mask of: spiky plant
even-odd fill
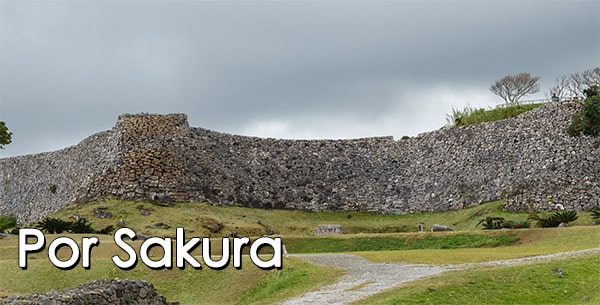
[[[79,234],[92,233],[95,231],[91,226],[91,225],[85,218],[81,218],[76,221],[77,222],[71,223],[70,231],[73,233]]]
[[[57,218],[51,218],[47,217],[38,222],[37,227],[40,228],[48,233],[53,234],[59,234],[65,231],[69,231],[71,228],[72,222],[68,222]]]
[[[528,217],[527,219],[534,222],[536,227],[557,227],[560,223],[554,216],[554,214],[549,215],[545,214],[540,214],[539,216],[536,212],[531,212]]]
[[[600,207],[596,207],[595,209],[591,211],[591,215],[593,219],[598,220],[600,220]]]
[[[573,210],[566,210],[562,211],[557,211],[552,214],[552,217],[560,224],[567,224],[574,221],[578,219],[577,211]]]

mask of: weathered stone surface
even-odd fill
[[[330,224],[328,225],[318,225],[312,232],[316,235],[328,235],[343,234],[343,229],[341,225],[337,224]]]
[[[453,231],[453,229],[449,227],[444,225],[434,224],[431,229],[432,232],[445,231]]]
[[[72,202],[108,197],[152,199],[153,194],[162,194],[176,201],[206,200],[216,205],[236,205],[264,208],[304,209],[314,211],[357,211],[383,213],[413,213],[459,209],[494,200],[505,200],[504,206],[510,210],[549,210],[559,203],[567,209],[588,210],[600,205],[600,139],[588,137],[571,138],[564,131],[572,116],[582,106],[577,101],[548,104],[511,119],[471,126],[434,131],[409,139],[395,141],[390,137],[369,138],[348,140],[282,140],[230,135],[188,126],[186,115],[181,114],[161,115],[150,114],[120,115],[113,129],[93,135],[75,146],[54,152],[0,159],[0,214],[14,213],[20,222],[31,222]],[[56,185],[56,192],[49,191],[48,185]]]
[[[42,294],[14,295],[4,298],[0,298],[0,304],[14,305],[19,304],[29,304],[33,305],[50,304],[62,305],[73,304],[113,304],[120,305],[133,304],[166,305],[170,304],[162,295],[158,294],[153,285],[143,281],[108,279],[103,279],[86,283],[79,286],[61,291],[52,291]]]

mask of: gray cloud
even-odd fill
[[[111,128],[118,114],[144,112],[186,112],[194,126],[241,134],[293,138],[347,138],[377,135],[411,135],[441,127],[452,106],[472,105],[490,106],[500,101],[486,90],[490,83],[506,75],[525,71],[542,77],[543,92],[559,75],[600,66],[600,4],[596,1],[561,2],[547,1],[383,1],[379,2],[309,1],[253,1],[249,2],[185,1],[0,1],[0,116],[14,133],[14,141],[0,156],[41,152],[74,144],[94,132]]]

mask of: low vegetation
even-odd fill
[[[576,221],[579,217],[577,211],[571,210],[567,211],[557,211],[550,213],[542,213],[540,214],[532,212],[529,214],[528,219],[535,222],[536,227],[557,227],[562,224],[564,226],[568,225],[568,223]]]
[[[7,215],[9,216],[0,215],[0,233],[8,229],[16,227],[17,223],[16,218],[14,215]]]
[[[474,108],[466,105],[462,110],[453,108],[451,114],[447,115],[447,121],[449,126],[466,126],[512,118],[520,114],[544,105],[542,102],[538,104],[516,105],[492,109]]]
[[[412,282],[359,302],[355,304],[458,304],[462,305],[491,304],[600,304],[600,293],[598,287],[600,264],[600,256],[590,256],[583,258],[575,258],[556,260],[548,262],[507,267],[486,268],[472,269],[447,273],[433,278]],[[565,271],[562,278],[551,271],[559,268]]]
[[[385,215],[356,212],[315,212],[295,210],[268,210],[239,207],[218,207],[203,203],[177,203],[169,207],[160,206],[145,202],[131,202],[116,200],[108,200],[68,206],[48,216],[66,221],[73,221],[73,217],[86,218],[93,228],[104,228],[111,225],[118,229],[120,224],[131,228],[139,234],[175,237],[175,227],[185,227],[186,233],[204,237],[218,237],[229,236],[234,233],[240,236],[261,236],[269,233],[291,237],[313,236],[313,229],[322,224],[341,224],[345,234],[394,233],[418,232],[418,222],[423,221],[427,229],[436,223],[449,226],[458,231],[477,229],[479,220],[489,216],[506,218],[518,222],[527,221],[528,214],[507,212],[500,208],[501,202],[493,202],[466,209],[434,213],[427,212],[403,215]],[[570,224],[574,225],[589,224],[593,222],[589,213],[582,213],[579,219]],[[102,218],[95,215],[94,210],[101,205],[106,213],[110,212],[112,217]]]
[[[574,115],[571,123],[566,130],[569,135],[577,137],[578,136],[585,135],[597,137],[600,136],[600,87],[596,86],[593,86],[584,91],[587,97],[579,114]]]
[[[169,207],[155,206],[150,203],[109,200],[70,206],[48,217],[74,223],[73,217],[89,219],[89,227],[100,228],[121,223],[143,234],[174,237],[175,227],[182,226],[186,228],[186,238],[212,236],[215,240],[236,231],[238,235],[261,236],[269,229],[281,237],[290,253],[352,252],[377,262],[406,262],[444,265],[523,257],[534,255],[597,247],[600,236],[600,227],[588,225],[594,222],[594,213],[579,213],[579,218],[571,222],[569,228],[538,228],[515,230],[481,230],[481,219],[496,218],[511,219],[514,223],[527,221],[528,214],[507,212],[500,209],[500,201],[456,211],[402,215],[382,215],[362,213],[341,213],[251,209],[239,207],[217,207],[202,203],[178,203]],[[218,271],[207,268],[196,270],[192,268],[166,270],[153,270],[141,264],[131,270],[120,270],[110,259],[113,255],[122,253],[109,235],[98,235],[101,244],[92,251],[92,267],[86,270],[79,267],[66,271],[57,268],[49,263],[47,250],[28,255],[28,270],[19,269],[17,261],[17,235],[0,239],[0,274],[9,276],[11,281],[0,281],[0,296],[16,293],[40,292],[71,287],[98,278],[126,278],[148,280],[171,301],[178,301],[182,304],[196,304],[199,300],[213,304],[268,304],[275,303],[334,282],[343,274],[342,270],[314,265],[295,257],[284,258],[283,269],[267,271],[258,269],[246,257],[240,270],[230,267]],[[510,272],[516,280],[529,283],[529,276],[541,277],[544,273],[528,275],[529,269],[507,267],[453,272],[428,280],[427,285],[435,291],[412,291],[411,284],[404,286],[413,300],[425,300],[435,294],[429,303],[438,304],[473,304],[465,301],[463,297],[449,298],[447,294],[461,294],[465,284],[475,290],[470,293],[481,300],[486,291],[499,291],[499,298],[503,298],[505,278],[511,279]],[[581,262],[595,264],[586,258],[571,259],[572,264],[559,264],[565,271],[565,281],[591,283],[589,272],[574,272]],[[345,231],[343,235],[315,237],[312,231],[318,224],[341,224]],[[392,290],[367,302],[390,304],[406,299],[405,288]],[[417,232],[419,220],[425,222],[428,228],[436,222],[453,227],[455,232]],[[67,236],[78,242],[86,235],[70,233],[67,229],[60,234],[46,234],[46,245],[59,236]],[[513,285],[506,293],[520,295],[531,289]],[[599,294],[583,283],[590,300],[597,302]],[[101,218],[93,213],[100,206],[113,217]],[[538,304],[527,295],[511,303]],[[220,254],[220,243],[210,242],[213,254]],[[64,258],[70,255],[69,249],[60,249],[58,256]],[[467,275],[471,276],[469,281],[482,284],[470,284],[458,281]],[[207,227],[219,223],[223,226],[215,233]],[[162,255],[161,249],[153,249],[149,254],[153,257]],[[141,241],[131,242],[139,250]],[[552,287],[540,283],[542,291]],[[534,264],[526,268],[536,268],[544,264]],[[568,291],[584,291],[565,286]],[[549,267],[556,268],[552,260]],[[574,297],[583,297],[576,293]],[[194,283],[192,290],[189,283]]]

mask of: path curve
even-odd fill
[[[563,252],[513,259],[484,262],[440,266],[436,265],[401,263],[375,263],[357,255],[347,254],[298,254],[293,256],[305,259],[317,265],[330,266],[348,270],[346,274],[341,277],[337,283],[321,287],[317,290],[308,292],[298,297],[286,300],[282,304],[288,305],[311,304],[347,304],[367,297],[410,281],[439,274],[448,271],[466,269],[481,266],[489,266],[512,265],[531,261],[546,260],[565,256],[572,257],[600,252],[600,248],[591,248],[591,249]]]

